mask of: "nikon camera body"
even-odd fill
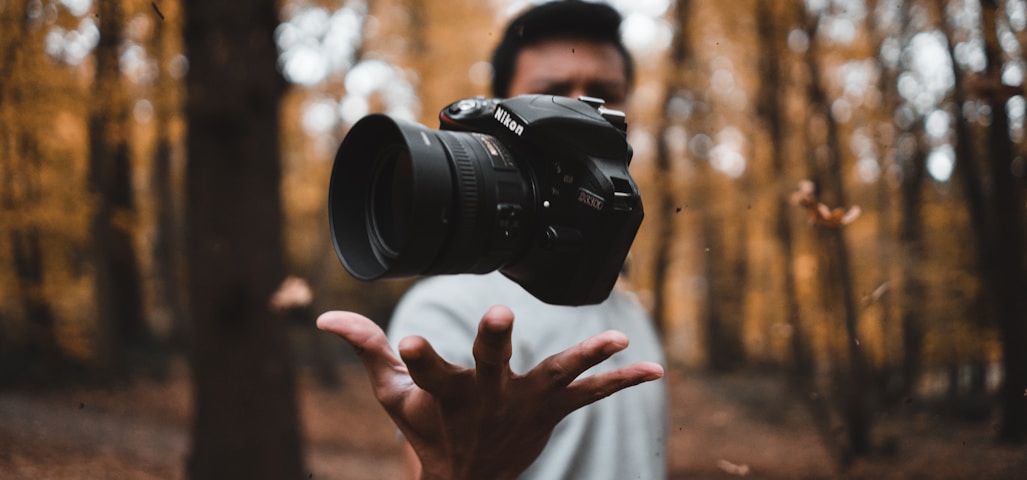
[[[598,304],[609,296],[644,215],[637,186],[627,170],[633,152],[626,140],[625,114],[602,107],[602,100],[585,97],[578,99],[547,95],[525,95],[503,100],[474,97],[455,102],[440,111],[440,131],[374,113],[356,122],[338,149],[329,186],[329,216],[335,249],[348,272],[362,280],[440,274],[502,272],[543,302],[560,305]]]

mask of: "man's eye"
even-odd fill
[[[623,103],[625,96],[614,89],[606,88],[599,88],[587,90],[587,95],[590,96],[603,99],[608,104],[618,104]]]

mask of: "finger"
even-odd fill
[[[485,314],[479,324],[478,332],[473,347],[473,355],[477,366],[504,366],[508,365],[512,353],[511,341],[513,314],[507,307],[498,305],[489,309]]]
[[[512,353],[511,337],[514,317],[512,312],[506,306],[494,306],[482,317],[474,344],[473,351],[476,367],[476,377],[480,393],[484,396],[483,401],[487,401],[501,392],[505,381],[509,376],[509,363]]]
[[[542,362],[531,371],[529,376],[537,376],[547,383],[550,388],[561,388],[567,386],[585,371],[607,359],[614,354],[628,347],[628,338],[622,333],[614,330],[610,330],[593,336],[573,347],[551,356]]]
[[[368,375],[377,396],[382,399],[384,395],[392,391],[402,379],[405,367],[402,361],[394,354],[382,329],[367,317],[351,312],[332,311],[322,314],[317,320],[317,328],[338,335],[349,343],[361,361]]]
[[[562,411],[564,415],[568,414],[573,411],[607,397],[627,388],[664,377],[664,370],[661,365],[651,362],[640,362],[622,368],[576,380],[565,389],[565,394],[556,407],[556,411]]]
[[[465,369],[445,361],[423,337],[413,336],[402,339],[398,347],[401,356],[413,381],[421,388],[439,399],[446,399],[462,395],[459,387],[461,375],[466,375]]]

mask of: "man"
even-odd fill
[[[492,92],[494,96],[503,98],[530,93],[560,95],[575,98],[584,95],[604,99],[608,108],[623,110],[634,74],[631,58],[619,35],[621,17],[610,6],[574,1],[557,1],[538,6],[525,12],[510,22],[500,43],[495,49],[492,61],[493,69]]]
[[[666,388],[662,381],[639,385],[598,402],[592,402],[630,386],[662,377],[662,354],[655,331],[643,309],[630,294],[617,289],[600,305],[573,307],[546,305],[498,272],[485,275],[438,276],[419,281],[401,301],[391,321],[389,336],[397,345],[406,366],[392,355],[374,324],[351,314],[325,314],[318,326],[345,336],[361,354],[380,399],[409,442],[404,465],[407,478],[516,478],[561,479],[656,479],[665,477]],[[619,37],[620,15],[606,5],[567,0],[542,4],[512,20],[493,56],[493,93],[497,98],[536,93],[577,97],[582,95],[606,99],[608,108],[623,109],[633,75],[631,60]],[[416,409],[428,403],[440,413],[429,418]],[[574,380],[587,369],[592,376]],[[517,330],[511,330],[514,313],[517,317]]]

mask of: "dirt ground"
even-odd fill
[[[895,479],[1027,478],[1027,447],[1005,447],[994,444],[991,421],[957,422],[929,412],[878,418],[875,428],[875,444],[886,446],[842,472],[833,464],[803,406],[788,397],[778,379],[753,374],[715,377],[671,370],[669,377],[672,395],[668,459],[672,479],[696,478],[709,479],[744,477],[764,479],[890,478]],[[18,391],[0,392],[0,479],[184,479],[184,463],[188,448],[190,394],[186,367],[177,365],[168,382],[139,381],[130,388],[119,390],[80,388],[32,392]],[[301,380],[300,401],[309,478],[371,480],[397,478],[398,441],[388,419],[375,402],[361,371],[350,365],[342,369],[343,388],[332,390],[321,388],[304,375]]]

